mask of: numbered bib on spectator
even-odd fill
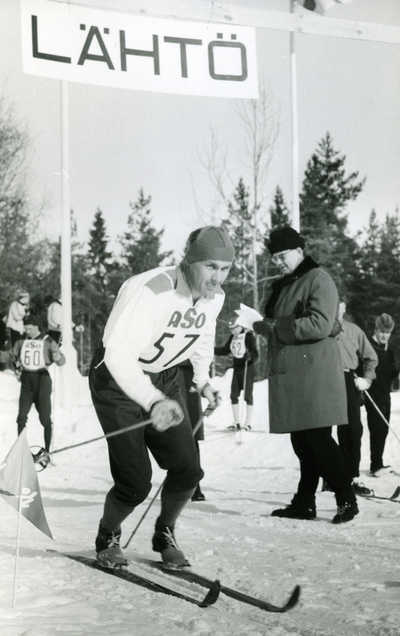
[[[236,358],[243,358],[246,353],[246,346],[245,341],[246,331],[240,334],[233,337],[231,341],[230,348],[232,355]]]
[[[20,360],[24,370],[33,371],[37,371],[46,368],[46,365],[44,355],[44,343],[45,339],[25,339],[22,345],[20,355]]]

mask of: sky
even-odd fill
[[[79,239],[86,242],[96,208],[100,207],[104,213],[108,234],[113,241],[125,230],[130,201],[135,201],[140,187],[151,196],[154,226],[165,229],[163,248],[181,253],[187,234],[196,227],[220,219],[224,210],[201,160],[209,148],[211,128],[215,131],[221,151],[225,152],[229,180],[226,184],[228,195],[232,192],[240,176],[250,182],[249,159],[245,149],[244,131],[237,114],[238,100],[154,93],[76,83],[69,84],[69,129],[71,206],[75,213]],[[398,171],[400,160],[400,46],[298,34],[296,41],[298,95],[300,182],[307,161],[321,138],[330,130],[336,149],[346,155],[348,171],[357,170],[367,180],[362,194],[348,208],[349,229],[353,234],[367,225],[373,207],[381,220],[400,205],[400,181]],[[43,203],[41,232],[53,238],[58,234],[61,220],[60,179],[60,81],[24,74],[22,68],[19,4],[18,0],[2,0],[0,4],[0,84],[2,95],[13,104],[17,120],[28,129],[30,136],[27,175],[32,208]],[[264,184],[265,206],[270,205],[276,185],[280,185],[289,204],[291,199],[291,146],[290,121],[289,36],[287,32],[268,29],[256,29],[259,80],[267,87],[279,121],[279,134]],[[350,4],[338,5],[329,12],[330,17],[373,22],[400,26],[400,0],[353,0]],[[86,5],[127,12],[139,3],[135,0],[85,0]],[[288,10],[288,2],[281,0],[236,0],[233,4],[273,10]]]

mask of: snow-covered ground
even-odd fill
[[[287,435],[268,435],[266,415],[267,383],[255,385],[255,431],[247,434],[242,443],[223,429],[230,423],[229,388],[230,372],[218,382],[226,400],[207,422],[206,440],[200,445],[204,472],[203,489],[208,500],[187,505],[177,528],[177,538],[192,563],[193,569],[230,586],[279,604],[283,603],[296,582],[303,586],[299,605],[285,615],[266,613],[223,596],[210,608],[202,609],[178,599],[158,594],[46,551],[50,548],[91,554],[105,494],[111,483],[104,440],[53,456],[55,464],[39,474],[44,504],[54,543],[23,519],[20,558],[18,563],[16,606],[12,608],[12,585],[15,572],[16,512],[0,498],[0,636],[52,636],[56,634],[102,636],[201,636],[362,635],[397,636],[400,632],[400,556],[399,541],[400,503],[359,499],[360,514],[352,522],[337,526],[330,523],[336,508],[332,493],[318,493],[318,519],[314,521],[283,520],[269,516],[273,508],[287,504],[297,486],[298,466]],[[71,413],[55,408],[55,449],[101,435],[83,379],[79,400]],[[5,456],[16,437],[15,422],[19,385],[11,375],[0,372],[0,460]],[[128,549],[128,555],[155,558],[150,541],[159,506],[155,503]],[[368,476],[368,433],[364,430],[361,480],[381,495],[391,495],[400,479],[392,473],[377,479]],[[385,460],[400,472],[400,444],[394,435],[389,435]],[[33,412],[27,429],[30,445],[42,444],[42,431]],[[400,393],[393,393],[392,426],[400,437]],[[145,503],[123,524],[123,543],[144,511]],[[164,474],[155,466],[153,487],[158,488]]]

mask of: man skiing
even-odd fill
[[[215,347],[214,350],[215,355],[227,355],[231,354],[233,359],[233,372],[231,384],[230,398],[232,406],[233,420],[233,425],[227,427],[233,430],[240,430],[241,426],[240,414],[239,397],[242,390],[244,391],[244,398],[246,405],[246,415],[243,428],[246,430],[251,430],[253,410],[254,361],[258,359],[258,353],[256,340],[252,331],[246,329],[239,325],[234,321],[230,326],[232,333],[224,345]]]
[[[13,358],[17,369],[21,369],[21,384],[17,422],[19,435],[25,426],[30,409],[33,403],[38,412],[40,422],[44,429],[44,445],[34,457],[34,461],[39,463],[45,468],[49,461],[49,452],[52,435],[51,404],[51,397],[52,383],[47,369],[53,362],[59,366],[65,365],[65,357],[51,337],[40,332],[40,321],[37,317],[30,315],[25,324],[25,338],[18,339],[14,345],[12,352]]]
[[[104,432],[109,433],[150,417],[153,425],[108,438],[109,459],[114,485],[107,494],[96,540],[96,550],[98,562],[107,567],[120,567],[128,563],[120,547],[121,523],[149,494],[151,487],[151,468],[149,450],[161,467],[168,471],[161,494],[161,511],[156,523],[152,543],[153,551],[160,552],[165,567],[180,568],[189,564],[175,540],[174,530],[177,519],[203,475],[186,408],[179,364],[189,358],[194,370],[194,381],[202,396],[214,407],[219,403],[219,396],[210,383],[209,370],[213,355],[216,321],[224,301],[224,294],[221,288],[229,272],[234,256],[231,240],[224,229],[214,226],[207,226],[191,232],[186,245],[183,260],[179,266],[170,268],[157,268],[132,277],[122,285],[105,327],[101,346],[94,356],[89,377],[92,399]]]

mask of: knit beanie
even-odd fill
[[[266,244],[271,255],[284,251],[299,248],[297,247],[304,248],[305,243],[303,238],[294,228],[287,226],[271,231],[268,242]]]
[[[211,260],[227,261],[230,262],[234,260],[234,249],[230,238],[227,232],[224,228],[215,226],[206,226],[193,231],[189,236],[184,257],[185,262],[189,264],[200,261]]]
[[[395,323],[393,319],[389,314],[383,313],[375,319],[375,330],[377,331],[386,332],[390,332],[394,329]]]

